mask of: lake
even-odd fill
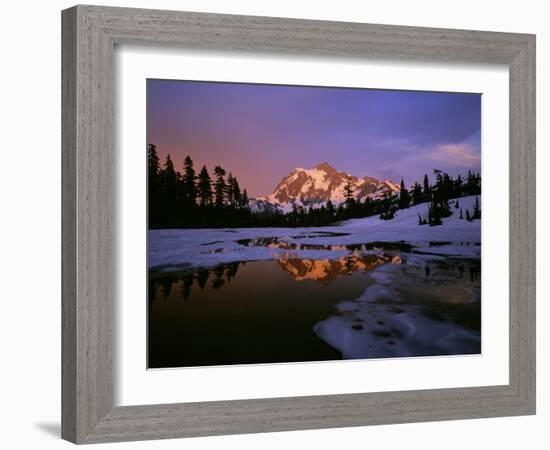
[[[436,253],[440,249],[449,247],[450,242],[425,242],[422,247],[401,241],[358,244],[298,244],[294,240],[265,237],[243,240],[226,248],[221,241],[204,242],[202,251],[222,255],[231,253],[229,260],[210,267],[194,267],[188,263],[149,268],[148,367],[155,368],[378,358],[473,354],[481,353],[481,289],[479,242],[455,242],[451,249],[464,248],[457,254]],[[239,256],[256,247],[275,252],[269,259],[239,261]]]

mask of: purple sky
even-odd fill
[[[266,85],[163,80],[147,80],[147,141],[156,145],[162,162],[168,152],[175,162],[177,170],[182,171],[182,162],[186,155],[192,156],[197,172],[204,163],[211,173],[214,165],[220,165],[237,176],[241,188],[246,188],[251,197],[269,194],[286,174],[295,167],[310,168],[325,160],[337,169],[359,176],[370,176],[399,182],[403,177],[407,184],[422,180],[424,173],[432,174],[434,167],[454,175],[472,170],[480,171],[481,123],[481,94],[471,94]]]

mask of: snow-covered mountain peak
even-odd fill
[[[328,174],[338,173],[337,172],[337,170],[328,163],[326,162],[321,162],[314,167],[315,170],[323,171]]]
[[[322,162],[310,169],[295,168],[279,182],[272,193],[263,199],[271,203],[280,205],[287,210],[293,203],[306,206],[323,204],[330,200],[337,205],[345,200],[344,189],[349,180],[353,186],[355,198],[363,202],[366,197],[379,198],[387,194],[393,194],[399,190],[399,185],[389,180],[381,180],[367,176],[360,178],[339,171],[326,162]]]

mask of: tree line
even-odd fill
[[[426,225],[435,226],[443,223],[442,219],[449,217],[452,213],[449,200],[466,196],[481,195],[481,174],[468,171],[466,178],[459,174],[456,178],[440,170],[434,168],[435,183],[431,184],[428,175],[424,174],[423,183],[415,182],[411,189],[407,189],[402,178],[398,194],[386,194],[383,198],[375,199],[368,197],[362,202],[356,200],[353,194],[353,186],[350,177],[344,188],[345,201],[343,205],[344,209],[337,214],[337,220],[366,217],[378,215],[381,220],[393,220],[396,212],[423,203],[428,203],[427,216],[419,216],[419,225]],[[466,210],[466,220],[481,219],[481,213],[478,202],[476,198],[476,206],[471,214]]]
[[[456,179],[451,178],[448,174],[438,170],[433,170],[436,177],[436,182],[431,190],[430,196],[424,199],[429,202],[427,216],[418,215],[418,225],[426,225],[435,226],[443,224],[443,219],[452,215],[450,202],[456,209],[459,209],[459,198],[464,196],[481,195],[481,178],[480,174],[469,171],[465,179],[459,174]],[[481,211],[478,198],[476,197],[474,208],[471,214],[467,209],[465,218],[463,209],[460,209],[459,219],[464,218],[469,221],[481,218]],[[424,183],[427,183],[427,176],[425,176]],[[455,199],[451,203],[450,199]],[[413,194],[416,187],[413,190]]]
[[[449,200],[481,193],[481,174],[469,171],[466,177],[459,175],[453,179],[450,175],[439,170],[434,170],[435,183],[431,185],[427,173],[421,183],[415,182],[410,190],[401,179],[399,194],[387,194],[380,198],[366,197],[364,201],[357,200],[351,178],[347,180],[344,189],[345,201],[337,206],[330,200],[319,206],[305,206],[294,203],[290,212],[284,213],[280,210],[262,211],[251,211],[247,190],[241,188],[236,177],[217,164],[211,174],[204,165],[197,175],[190,155],[185,158],[181,173],[176,169],[169,154],[161,166],[155,144],[148,144],[148,196],[149,228],[269,227],[323,226],[344,220],[378,215],[383,220],[392,220],[398,210],[422,203],[428,203],[427,217],[419,216],[419,225],[440,225],[444,218],[452,215]],[[460,211],[461,218],[468,220],[480,219],[481,215],[479,203],[472,213]]]
[[[250,214],[248,195],[246,189],[241,190],[238,180],[232,173],[217,165],[213,168],[213,178],[205,165],[197,174],[190,156],[185,158],[181,172],[176,169],[170,155],[167,155],[162,166],[155,145],[149,144],[147,149],[148,169],[148,196],[149,228],[162,228],[231,226],[225,224],[246,224]]]

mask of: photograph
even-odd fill
[[[481,186],[482,94],[473,93],[374,89],[358,87],[308,86],[185,80],[147,79],[147,142],[142,150],[147,160],[147,361],[147,369],[421,357],[481,354]]]

